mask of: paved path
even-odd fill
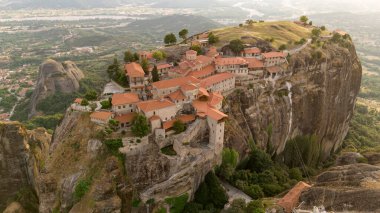
[[[289,50],[287,52],[291,55],[295,54],[301,51],[307,47],[312,41],[312,39],[308,39],[307,42],[300,47]]]
[[[225,208],[227,207],[231,204],[233,200],[240,198],[244,199],[246,202],[247,203],[248,203],[253,200],[252,199],[251,197],[245,194],[245,193],[238,189],[226,182],[222,181],[221,182],[227,193],[229,197],[229,204],[228,203],[225,207]]]

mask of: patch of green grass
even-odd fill
[[[177,155],[177,154],[173,148],[173,146],[171,145],[166,147],[165,147],[161,149],[161,152],[166,155],[173,156]]]
[[[186,194],[176,197],[166,198],[165,201],[169,206],[170,204],[170,213],[181,213],[183,210],[186,204],[189,197],[188,194]]]
[[[92,179],[90,178],[87,179],[79,180],[76,186],[75,187],[74,194],[74,198],[76,202],[80,201],[84,195],[88,192],[92,183]]]

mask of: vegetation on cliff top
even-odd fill
[[[245,25],[233,27],[226,27],[212,30],[213,34],[218,37],[220,41],[217,46],[223,45],[223,44],[235,39],[240,39],[243,37],[254,37],[259,38],[263,40],[273,39],[272,45],[277,48],[284,44],[288,45],[290,40],[293,43],[300,41],[303,37],[305,39],[311,37],[311,28],[306,28],[289,21],[280,21],[276,22],[261,22],[253,23],[250,25]]]

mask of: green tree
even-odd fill
[[[312,31],[312,35],[316,37],[319,37],[321,33],[321,29],[317,28],[314,28]]]
[[[189,48],[192,50],[196,51],[198,55],[201,55],[202,53],[202,48],[198,45],[193,45]]]
[[[306,23],[308,22],[309,18],[306,16],[301,16],[300,19],[301,22]]]
[[[171,33],[167,34],[164,38],[164,43],[168,45],[173,44],[175,44],[177,42],[177,38],[176,37],[173,33]]]
[[[109,122],[109,127],[115,131],[117,130],[119,126],[119,122],[113,119],[110,119]]]
[[[321,26],[320,28],[323,32],[324,30],[325,32],[326,28],[325,26]]]
[[[144,137],[149,134],[150,130],[150,127],[148,123],[147,119],[144,115],[140,114],[134,118],[133,123],[131,129],[133,134],[136,136],[141,138]]]
[[[157,61],[164,60],[162,59],[166,58],[166,54],[164,52],[160,51],[155,51],[153,54],[153,58],[157,60]]]
[[[196,192],[195,193],[195,199],[194,197],[195,202],[199,203],[204,205],[204,206],[212,204],[215,208],[219,209],[223,209],[225,204],[228,202],[228,197],[224,189],[220,184],[214,172],[212,171],[206,175],[205,180],[200,186]]]
[[[212,33],[211,32],[208,36],[208,41],[210,45],[215,44],[219,42],[219,37],[218,37]]]
[[[255,149],[251,154],[249,159],[248,162],[248,168],[252,171],[254,171],[260,173],[267,169],[272,167],[273,165],[273,163],[270,156],[266,153],[263,151],[259,149]]]
[[[143,59],[141,62],[141,66],[144,71],[145,75],[148,75],[149,73],[149,64],[147,59]]]
[[[136,51],[133,55],[133,61],[139,61],[140,59],[140,57],[138,53]]]
[[[87,91],[85,95],[85,99],[92,101],[96,100],[97,98],[97,92],[94,90],[90,90],[88,91]]]
[[[86,99],[82,99],[81,104],[81,106],[88,106],[89,104],[88,100]]]
[[[110,78],[119,84],[123,86],[128,86],[128,82],[125,74],[123,69],[121,68],[120,64],[117,59],[118,58],[114,58],[113,63],[107,68],[107,72]]]
[[[101,101],[100,103],[102,107],[102,109],[111,109],[112,108],[112,104],[110,100],[103,100],[105,101]]]
[[[133,52],[127,51],[124,53],[124,62],[127,63],[135,61],[135,58],[133,54],[131,53]]]
[[[177,135],[178,134],[184,132],[186,129],[186,125],[180,120],[176,120],[173,125],[173,129]]]
[[[239,39],[237,39],[230,41],[229,46],[229,47],[236,55],[240,53],[244,48],[243,42]]]
[[[296,167],[289,170],[289,178],[294,179],[298,181],[304,180],[303,179],[303,178],[301,170],[298,168]]]
[[[282,44],[279,48],[280,51],[286,50],[287,48],[288,47],[284,44]]]
[[[265,211],[264,206],[261,200],[254,200],[250,202],[249,202],[247,206],[246,211],[248,213],[264,213]]]
[[[152,81],[155,82],[160,81],[159,73],[158,72],[157,67],[155,64],[154,67],[152,71]]]
[[[186,29],[182,29],[179,33],[179,37],[183,39],[184,41],[186,39],[188,34],[188,30]]]
[[[245,23],[248,25],[253,25],[254,24],[254,20],[250,19],[248,19],[248,21],[247,19]]]

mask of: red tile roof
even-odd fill
[[[197,118],[193,115],[182,115],[178,117],[177,118],[163,123],[163,128],[166,130],[172,128],[175,122],[179,120],[186,124],[191,122],[195,120]]]
[[[186,97],[182,92],[181,90],[177,90],[177,91],[170,94],[167,96],[173,101],[182,100],[186,99]]]
[[[204,96],[209,97],[210,95],[206,89],[202,87],[200,88],[199,89],[199,96]]]
[[[141,110],[146,113],[151,111],[156,110],[173,106],[177,106],[174,103],[166,99],[162,99],[164,100],[150,100],[137,103],[136,106]]]
[[[228,116],[222,112],[209,106],[208,103],[209,102],[196,100],[192,102],[193,107],[196,109],[197,113],[197,115],[201,117],[205,117],[208,116],[214,120],[218,121],[224,118],[227,118]]]
[[[207,116],[213,119],[214,120],[218,121],[228,117],[227,115],[220,111],[213,108],[209,107],[207,112]]]
[[[159,116],[155,115],[151,117],[150,116],[149,121],[153,122],[152,121],[158,120],[162,120],[161,119]]]
[[[311,187],[311,186],[306,183],[301,181],[302,182],[297,183],[284,197],[277,202],[278,205],[282,206],[285,210],[287,212],[292,212],[293,208],[297,207],[301,193]]]
[[[219,66],[234,65],[240,65],[249,63],[243,58],[239,57],[232,57],[230,58],[218,58],[215,60],[215,64]]]
[[[266,70],[270,73],[277,73],[282,71],[282,68],[278,66],[270,66],[272,67],[267,67]]]
[[[191,83],[187,83],[183,85],[182,84],[180,88],[182,89],[180,90],[186,91],[184,92],[188,91],[192,91],[197,89],[199,87],[196,85]]]
[[[262,68],[264,67],[264,63],[262,61],[255,58],[245,58],[245,59],[248,63],[248,68]]]
[[[260,54],[261,52],[261,50],[260,49],[256,47],[251,47],[253,48],[245,48],[242,52],[246,53],[247,54]]]
[[[168,68],[174,67],[170,64],[166,63],[167,64],[158,64],[157,67],[158,70]]]
[[[187,77],[183,77],[166,80],[156,82],[152,83],[152,84],[154,88],[163,89],[167,88],[178,87],[187,83],[191,83],[196,84],[200,83],[200,80],[197,79],[191,76]]]
[[[74,101],[74,103],[79,104],[81,104],[83,99],[81,98],[76,98]]]
[[[206,78],[201,81],[201,87],[207,88],[208,87],[221,82],[225,80],[230,79],[234,77],[234,75],[230,73],[220,73]]]
[[[286,57],[286,53],[280,52],[266,52],[268,53],[264,53],[262,54],[264,58],[275,58],[279,57],[284,58]]]
[[[112,97],[112,105],[122,105],[135,103],[140,101],[138,94],[134,93],[123,93],[121,94],[114,94]]]
[[[205,67],[199,71],[194,71],[190,73],[189,72],[189,76],[192,76],[196,78],[204,78],[214,73],[215,73],[215,67],[213,65],[209,65]]]
[[[112,117],[113,113],[109,112],[93,112],[90,116],[90,118],[101,120],[106,121]]]
[[[122,115],[116,116],[114,119],[119,122],[122,123],[131,123],[134,119],[137,114],[138,113],[131,112],[133,113],[129,113]]]
[[[137,62],[133,62],[125,65],[125,70],[128,76],[133,78],[136,77],[144,77],[145,74],[140,64],[136,63]]]
[[[219,93],[213,92],[215,93],[211,93],[209,99],[208,104],[212,107],[214,107],[223,101],[224,97]]]

